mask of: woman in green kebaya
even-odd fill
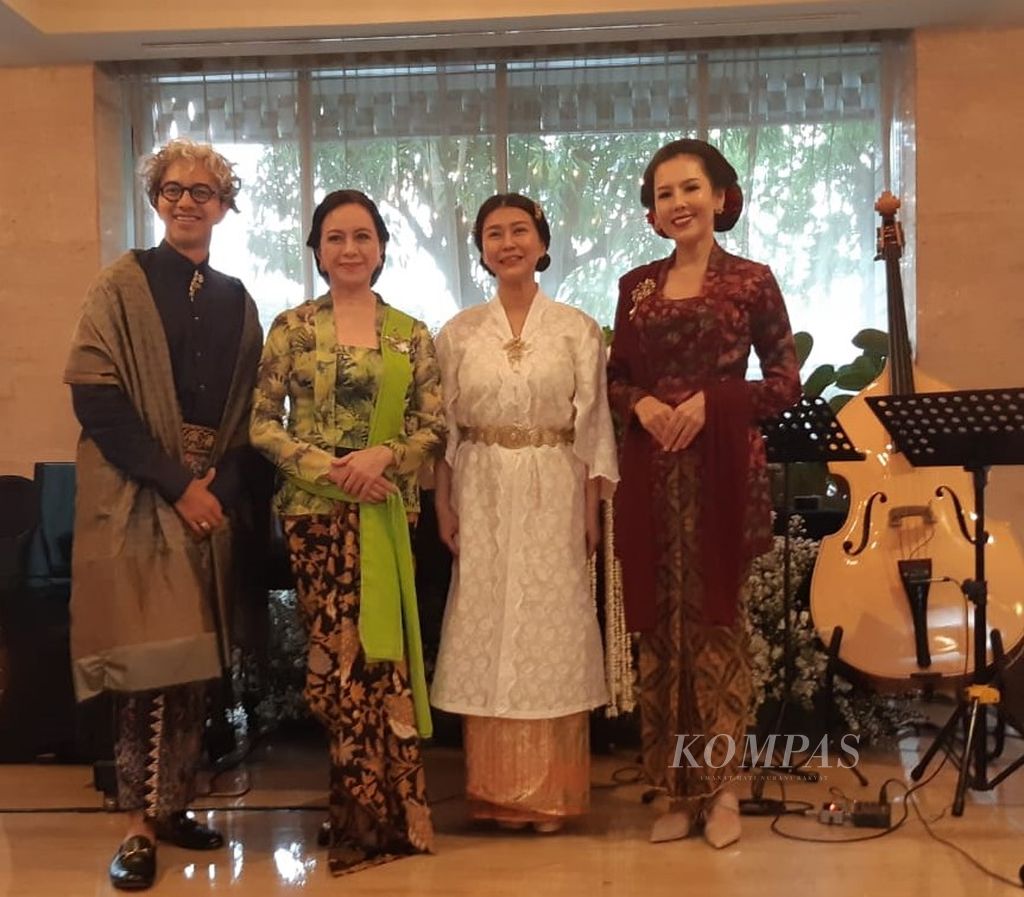
[[[388,305],[372,288],[383,268],[388,232],[375,204],[359,191],[343,190],[330,193],[315,210],[308,241],[330,292],[279,315],[268,334],[255,389],[251,423],[251,442],[276,464],[280,479],[274,503],[285,533],[301,609],[310,636],[306,694],[311,709],[329,731],[331,756],[329,861],[332,872],[342,874],[412,853],[430,851],[433,836],[419,745],[430,729],[414,590],[408,525],[418,512],[417,470],[440,451],[443,434],[439,372],[430,335],[424,324]]]

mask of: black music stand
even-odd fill
[[[950,751],[956,728],[966,720],[967,732],[952,811],[955,816],[963,815],[965,789],[991,790],[1024,763],[1023,756],[989,781],[987,767],[990,757],[987,750],[987,705],[999,703],[999,692],[988,684],[1001,673],[1004,660],[1000,633],[993,629],[991,636],[996,671],[994,675],[987,671],[987,584],[985,576],[985,550],[989,535],[985,529],[985,490],[990,465],[1024,465],[1024,387],[1017,387],[870,397],[866,401],[893,438],[895,445],[914,466],[963,467],[972,474],[975,517],[973,536],[969,530],[959,497],[947,486],[940,486],[935,495],[947,494],[953,500],[962,534],[974,547],[974,574],[960,585],[965,597],[974,604],[974,668],[970,684],[959,704],[910,776],[917,782],[940,747]],[[1000,712],[1021,732],[1021,725],[1002,708]],[[973,755],[973,779],[970,769]]]
[[[792,608],[790,521],[793,516],[790,473],[792,464],[798,462],[861,461],[866,456],[854,448],[852,441],[842,428],[828,403],[820,397],[802,397],[798,402],[775,417],[761,422],[761,428],[765,441],[767,461],[783,465],[784,539],[783,566],[784,648],[784,680],[783,697],[773,730],[776,734],[781,730],[787,710],[791,704],[794,667],[791,614]],[[809,781],[818,781],[818,774],[796,767],[764,767],[767,772],[790,774]],[[859,771],[854,768],[855,775],[866,785]]]

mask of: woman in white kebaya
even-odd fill
[[[589,710],[607,701],[600,636],[588,573],[588,560],[599,542],[598,504],[618,479],[615,444],[606,394],[605,353],[600,327],[580,310],[552,300],[539,289],[535,274],[549,266],[550,228],[540,206],[520,194],[499,194],[488,199],[478,212],[473,235],[484,266],[497,279],[497,294],[489,303],[464,310],[445,326],[436,341],[449,433],[446,454],[436,465],[436,503],[440,533],[455,559],[431,701],[436,707],[463,715],[470,813],[514,829],[531,824],[539,831],[558,831],[566,818],[586,812],[589,802]]]

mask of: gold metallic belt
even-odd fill
[[[531,447],[569,445],[574,442],[574,430],[536,427],[527,427],[514,425],[476,427],[459,426],[461,440],[516,449]]]

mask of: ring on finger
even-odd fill
[[[199,524],[200,528],[205,531],[209,531],[211,527],[210,526],[209,522],[205,521],[200,521]]]

